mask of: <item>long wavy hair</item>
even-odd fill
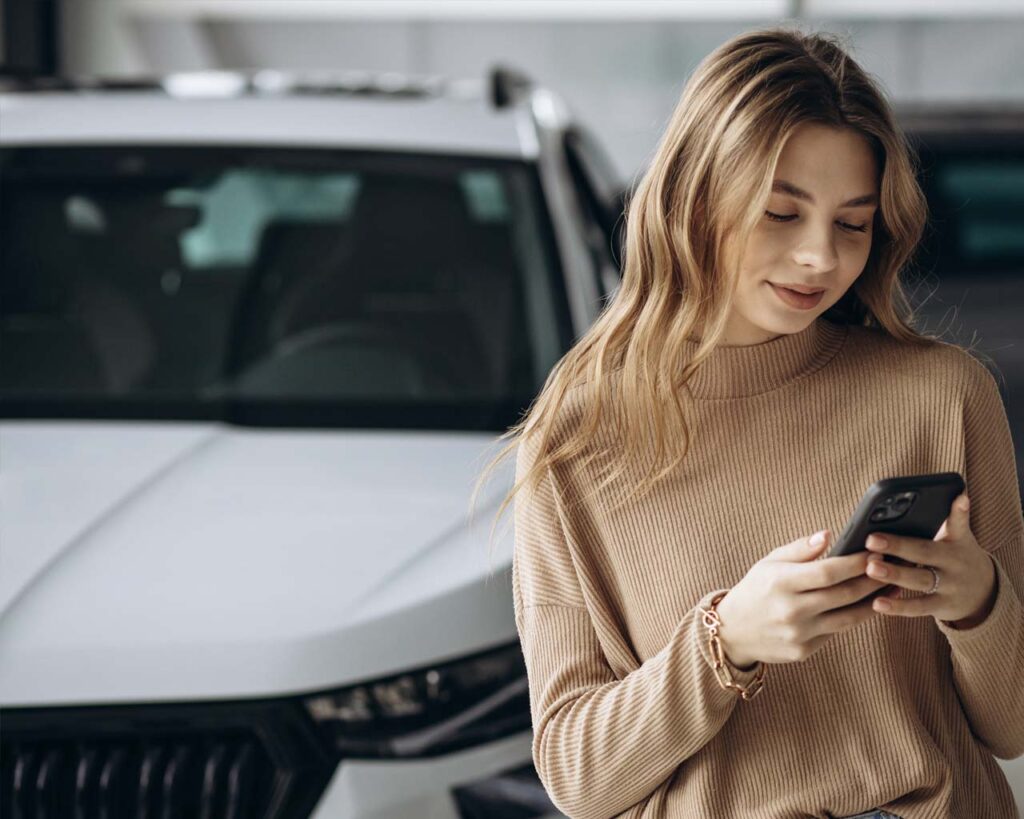
[[[554,366],[525,414],[497,440],[512,439],[484,469],[473,491],[470,508],[489,473],[530,435],[534,457],[500,505],[494,523],[523,486],[534,492],[545,471],[558,462],[587,452],[584,466],[597,457],[604,469],[595,493],[623,475],[629,458],[646,451],[647,470],[621,502],[646,493],[684,459],[693,434],[688,420],[684,384],[710,355],[724,331],[745,245],[762,216],[783,144],[800,124],[814,123],[852,130],[866,138],[881,170],[879,207],[876,211],[871,249],[863,271],[841,299],[822,315],[830,321],[879,328],[896,339],[914,345],[935,344],[938,338],[913,329],[913,310],[902,277],[927,225],[927,202],[917,180],[918,158],[878,85],[845,50],[838,36],[783,26],[749,31],[726,41],[703,59],[687,82],[647,168],[627,198],[621,284],[591,327]],[[580,389],[572,423],[552,433],[568,393]],[[596,448],[594,434],[604,417],[612,420],[616,439]],[[694,356],[687,361],[684,341],[700,338]]]

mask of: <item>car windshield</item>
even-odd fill
[[[26,146],[0,149],[0,400],[4,417],[211,419],[253,425],[503,429],[517,419],[572,340],[566,296],[536,171],[523,161],[302,148],[125,146]]]

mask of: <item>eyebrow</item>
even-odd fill
[[[785,180],[774,180],[772,187],[772,191],[785,193],[799,199],[807,201],[813,204],[815,203],[814,197],[808,192]],[[843,208],[878,204],[878,198],[876,194],[868,194],[851,199],[841,205]]]

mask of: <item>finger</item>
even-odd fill
[[[886,597],[890,598],[897,597],[902,593],[903,589],[898,586],[886,585],[879,588],[879,590],[872,597],[872,599],[882,597]]]
[[[890,616],[917,617],[933,614],[935,603],[926,595],[925,597],[892,599],[887,597],[876,599],[872,604],[875,611]]]
[[[965,492],[954,499],[948,516],[943,522],[933,540],[949,541],[960,539],[970,531],[969,510],[971,504]]]
[[[809,563],[794,564],[788,567],[784,575],[784,585],[787,590],[795,592],[803,592],[830,587],[848,580],[865,574],[869,553],[862,551],[847,555],[822,559]]]
[[[896,556],[913,563],[932,565],[941,568],[945,567],[948,550],[948,543],[927,539],[896,535],[890,533],[878,534],[872,533],[866,541],[866,547],[868,551],[875,554]]]
[[[802,593],[800,597],[800,605],[807,614],[815,614],[844,607],[861,600],[885,586],[878,581],[861,574],[860,576],[826,589],[814,590]]]
[[[832,543],[831,531],[826,529],[816,533],[802,537],[776,548],[762,559],[768,561],[803,562],[817,559],[822,552]],[[815,542],[813,538],[819,538],[819,542]]]
[[[962,493],[954,501],[951,507],[950,513],[942,527],[948,540],[960,540],[970,533],[970,518],[969,513],[970,503],[966,493]]]
[[[926,591],[932,588],[934,581],[934,576],[931,570],[926,567],[914,567],[900,566],[875,559],[869,560],[866,572],[869,577],[913,591]]]
[[[815,638],[819,635],[839,633],[853,628],[872,618],[877,613],[872,610],[873,600],[865,600],[855,604],[832,610],[815,618],[811,636]]]

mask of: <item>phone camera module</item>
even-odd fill
[[[881,522],[894,520],[903,517],[912,506],[916,497],[916,492],[909,491],[886,497],[880,506],[873,508],[869,519],[873,522]]]

